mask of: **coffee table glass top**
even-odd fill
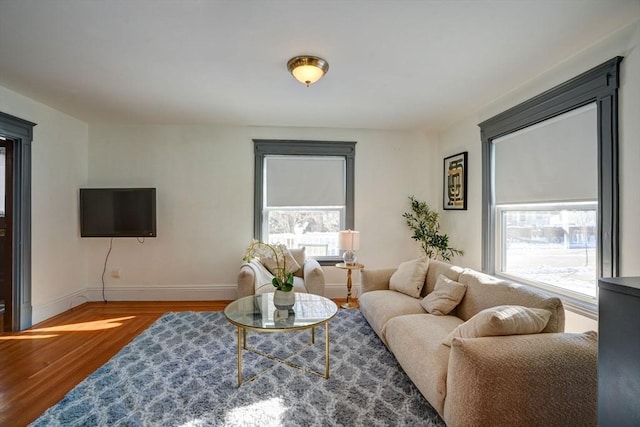
[[[278,310],[273,303],[274,292],[245,297],[232,302],[225,308],[224,313],[227,319],[234,325],[253,329],[291,329],[306,328],[326,322],[334,316],[338,310],[337,305],[329,299],[318,295],[305,293],[295,293],[295,304],[290,310]]]

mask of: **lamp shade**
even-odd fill
[[[348,251],[352,251],[359,250],[360,238],[360,232],[353,230],[343,230],[339,232],[339,249]]]

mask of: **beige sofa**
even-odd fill
[[[294,292],[306,292],[324,296],[325,290],[325,275],[320,265],[317,260],[310,258],[306,258],[305,251],[305,247],[288,250],[301,268],[294,272]],[[275,289],[271,283],[274,276],[258,259],[253,259],[249,262],[244,262],[241,266],[237,277],[238,293],[238,298],[265,292],[274,292]]]
[[[361,270],[362,287],[359,302],[361,311],[373,329],[392,352],[411,380],[449,426],[588,426],[597,424],[597,336],[595,332],[580,334],[564,333],[564,311],[561,301],[530,287],[515,285],[475,271],[432,260],[428,265],[424,286],[418,298],[388,288],[395,269],[375,270]],[[551,314],[542,332],[534,334],[469,338],[454,338],[450,347],[442,343],[451,331],[485,309],[502,305],[514,305],[548,310]],[[422,298],[433,291],[440,274],[467,286],[465,297],[449,315],[435,315],[427,313],[420,303]]]

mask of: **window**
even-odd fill
[[[537,286],[560,295],[565,302],[587,315],[595,313],[598,277],[607,276],[616,277],[618,270],[618,231],[617,150],[617,92],[621,57],[617,57],[569,81],[480,124],[483,148],[483,270],[489,273]]]
[[[512,279],[573,296],[588,301],[596,298],[596,240],[596,216],[597,203],[573,203],[547,204],[541,203],[528,205],[498,205],[496,217],[497,244],[496,253],[496,271]]]
[[[597,273],[595,266],[597,191],[597,104],[592,103],[493,140],[494,160],[494,181],[496,246],[495,250],[496,272],[518,280],[544,287],[590,301],[596,298]],[[578,242],[586,243],[587,247],[584,252]]]
[[[307,256],[313,257],[324,264],[339,262],[341,256],[338,246],[338,230],[353,228],[354,172],[355,142],[291,141],[255,140],[255,201],[254,230],[255,238],[272,243],[282,243],[291,248],[305,247]]]

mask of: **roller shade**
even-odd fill
[[[496,204],[597,200],[598,196],[597,180],[598,176],[597,145],[597,109],[595,103],[585,106],[500,138],[494,139],[494,168],[495,200]]]
[[[298,156],[266,156],[265,161],[266,195],[265,199],[266,207],[305,206],[344,206],[346,202],[345,185],[346,162],[344,157],[335,157],[327,156],[320,157]]]

